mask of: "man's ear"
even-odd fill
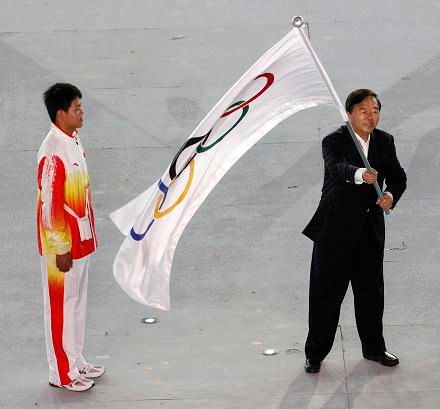
[[[63,120],[66,113],[62,109],[58,109],[57,113],[56,114],[56,122],[60,121],[60,120],[62,121]]]

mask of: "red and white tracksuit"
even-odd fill
[[[43,284],[45,326],[47,355],[49,363],[49,381],[57,386],[67,384],[79,376],[79,371],[87,364],[82,354],[84,341],[89,255],[96,250],[97,245],[91,199],[90,182],[83,148],[77,135],[68,136],[53,124],[38,152],[38,178],[37,216],[38,244],[40,254]],[[65,254],[70,251],[73,259],[73,267],[66,273],[60,272],[56,265],[56,255]]]

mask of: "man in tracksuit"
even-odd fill
[[[50,87],[44,94],[44,100],[52,125],[38,152],[38,174],[37,223],[39,252],[41,256],[41,265],[43,284],[45,329],[47,356],[49,364],[49,384],[75,391],[89,390],[94,384],[93,378],[101,376],[105,372],[105,367],[88,363],[83,356],[84,334],[87,297],[88,265],[90,256],[97,248],[89,178],[85,156],[77,131],[83,124],[82,95],[79,89],[71,84],[57,83]]]

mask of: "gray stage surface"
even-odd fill
[[[322,1],[136,0],[62,1],[0,0],[0,164],[1,168],[0,237],[1,353],[0,408],[187,409],[440,409],[439,243],[440,211],[440,175],[439,1]],[[305,375],[303,349],[307,328],[307,296],[311,243],[300,234],[319,201],[323,170],[319,144],[324,135],[340,125],[339,113],[331,107],[312,109],[293,116],[269,133],[234,166],[206,200],[185,231],[177,249],[172,272],[172,312],[166,313],[144,308],[127,297],[113,280],[112,261],[123,238],[107,216],[158,179],[181,144],[228,88],[264,52],[290,29],[290,17],[299,13],[310,23],[311,39],[342,100],[354,88],[371,87],[380,94],[383,104],[381,127],[395,135],[398,153],[410,179],[407,191],[387,223],[385,335],[389,349],[400,356],[402,365],[389,369],[363,359],[354,322],[351,289],[345,300],[336,342],[319,375]],[[40,270],[35,238],[36,152],[50,125],[40,97],[45,88],[55,81],[70,81],[83,89],[86,123],[80,134],[87,149],[101,247],[92,260],[89,287],[89,305],[85,352],[90,361],[106,365],[107,373],[90,392],[79,394],[48,387],[44,340]],[[157,325],[142,325],[140,318],[153,315],[161,319]],[[262,356],[262,350],[269,347],[281,350],[277,356]]]

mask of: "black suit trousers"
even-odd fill
[[[337,243],[314,242],[310,276],[309,307],[309,331],[305,347],[306,358],[321,362],[331,350],[334,340],[339,320],[340,308],[350,282],[353,290],[356,322],[359,335],[364,353],[375,354],[385,351],[382,322],[384,306],[383,260],[384,251],[383,242],[379,243],[372,230],[372,222],[368,214],[363,221],[362,232],[358,241],[353,249],[346,253],[338,251]]]

